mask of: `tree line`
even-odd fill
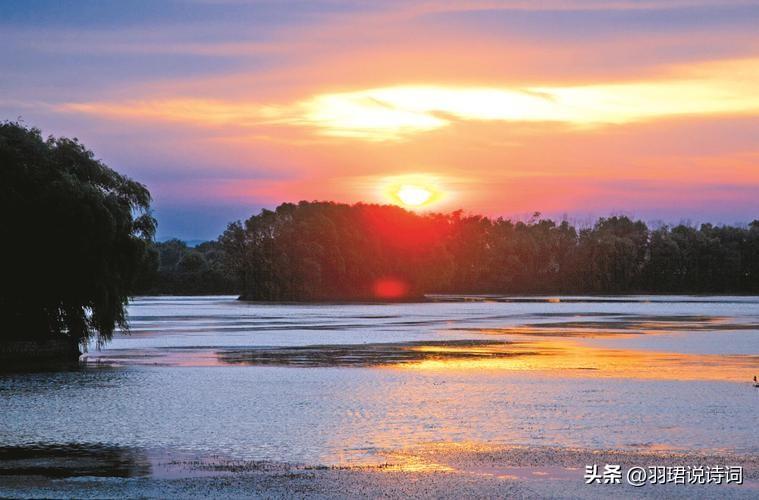
[[[453,212],[446,214],[417,214],[396,206],[363,204],[350,205],[328,202],[285,203],[273,210],[264,210],[243,222],[231,223],[218,241],[227,271],[234,274],[243,300],[349,300],[377,298],[377,283],[389,280],[403,284],[404,297],[415,298],[427,293],[500,293],[507,294],[560,293],[759,293],[759,220],[744,227],[705,225],[698,227],[682,225],[649,228],[644,222],[624,216],[601,217],[592,227],[578,229],[567,221],[556,222],[536,215],[527,222]]]
[[[235,275],[226,265],[225,254],[218,241],[206,241],[192,248],[178,238],[165,241],[151,243],[145,261],[138,278],[133,293],[139,295],[199,295],[232,294],[241,293]]]

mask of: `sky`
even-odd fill
[[[17,120],[55,136],[77,137],[109,166],[149,186],[161,238],[213,239],[231,222],[286,201],[323,200],[406,204],[399,191],[427,192],[418,210],[466,212],[523,219],[535,212],[580,222],[617,213],[663,223],[748,223],[759,215],[759,1],[721,0],[370,1],[366,0],[249,1],[237,0],[3,0],[0,11],[0,119]]]

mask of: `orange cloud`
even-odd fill
[[[685,68],[679,77],[661,78],[651,80],[570,86],[531,86],[520,88],[486,86],[400,85],[315,95],[306,99],[284,105],[184,98],[116,103],[70,103],[60,106],[59,110],[118,118],[177,121],[191,125],[247,127],[266,125],[292,125],[311,128],[323,135],[371,140],[392,140],[445,127],[458,120],[525,122],[555,122],[581,126],[597,126],[642,121],[681,115],[759,114],[759,59],[714,62]]]

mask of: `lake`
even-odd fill
[[[0,375],[0,447],[18,464],[26,458],[101,454],[113,463],[157,469],[155,456],[169,463],[178,457],[220,457],[225,460],[320,466],[368,466],[407,461],[416,448],[502,446],[591,450],[619,450],[633,453],[684,452],[759,455],[759,390],[752,387],[751,378],[759,373],[759,298],[674,296],[560,297],[436,296],[428,303],[370,304],[250,304],[227,297],[141,297],[129,304],[131,333],[118,335],[100,351],[92,347],[79,371]],[[43,450],[42,455],[19,456],[31,450]]]

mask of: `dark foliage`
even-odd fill
[[[394,206],[302,202],[281,204],[275,211],[264,210],[243,223],[231,223],[219,240],[228,266],[237,273],[243,298],[253,300],[347,300],[377,298],[377,284],[390,279],[405,285],[403,297],[418,297],[425,293],[443,292],[464,293],[759,293],[759,220],[744,228],[705,224],[698,228],[682,225],[651,230],[642,222],[619,216],[599,219],[592,228],[578,230],[566,221],[559,223],[536,216],[526,223],[453,213],[420,215]]]
[[[368,298],[374,296],[377,281],[383,279],[402,280],[410,296],[418,295],[425,291],[444,287],[453,268],[450,254],[445,247],[451,227],[448,218],[441,216],[422,217],[394,206],[352,205],[302,202],[297,205],[287,203],[281,205],[274,211],[264,210],[244,223],[232,223],[220,238],[230,266],[237,271],[243,290],[243,297],[252,300],[300,300]]]
[[[125,305],[139,269],[146,264],[147,250],[154,233],[156,223],[149,213],[150,194],[144,186],[111,170],[75,139],[53,138],[43,139],[39,131],[6,121],[0,124],[0,211],[5,239],[2,256],[3,270],[0,282],[0,316],[3,322],[1,339],[44,338],[53,335],[65,335],[73,342],[82,342],[95,337],[100,343],[110,338],[116,326],[126,327]]]
[[[235,275],[226,264],[225,253],[219,242],[213,241],[205,242],[194,248],[188,247],[186,243],[176,239],[152,244],[150,250],[150,265],[146,266],[139,280],[136,293],[142,295],[175,295],[232,294],[240,292]]]

